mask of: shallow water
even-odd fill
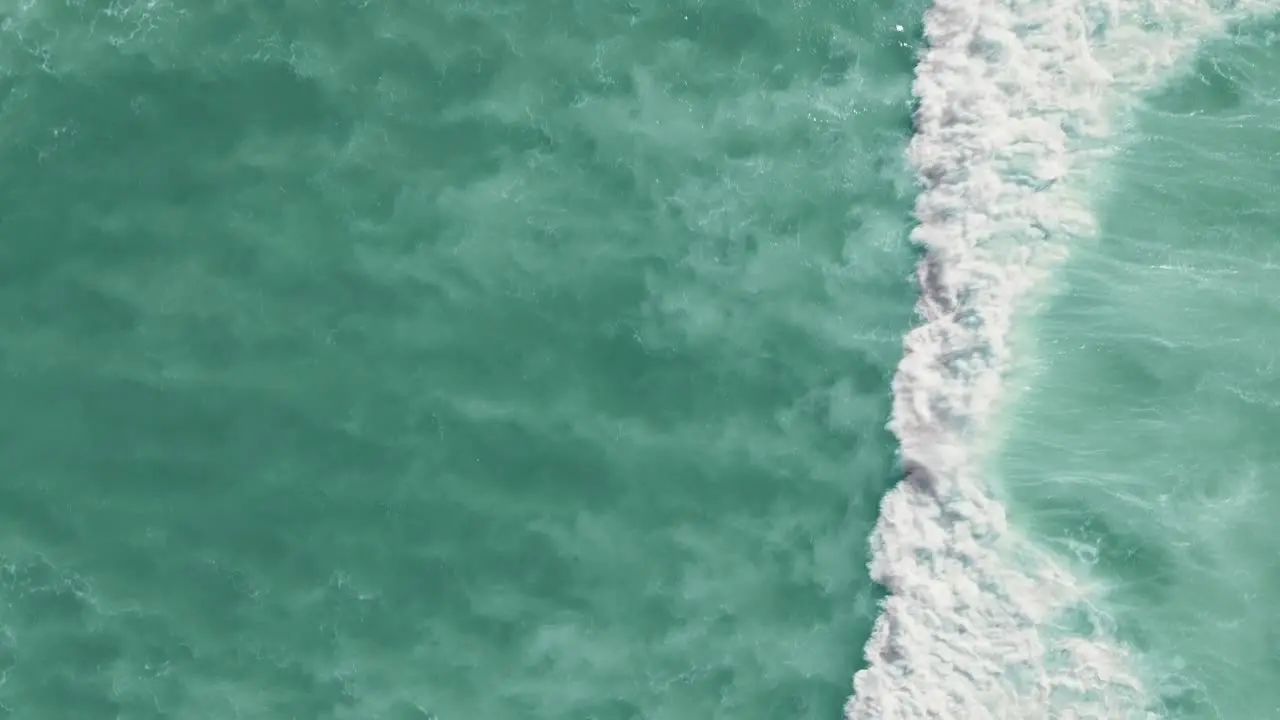
[[[920,103],[909,156],[922,182],[912,239],[927,252],[919,270],[918,326],[909,333],[895,379],[891,427],[901,444],[906,479],[885,496],[873,538],[872,577],[891,591],[877,621],[848,711],[849,718],[1004,717],[1120,718],[1269,716],[1277,705],[1260,686],[1274,673],[1273,623],[1263,589],[1275,567],[1261,518],[1269,516],[1268,335],[1236,348],[1249,323],[1271,320],[1268,243],[1276,221],[1266,208],[1274,167],[1265,129],[1274,122],[1272,8],[1263,3],[1223,4],[1185,0],[1115,6],[1075,0],[1014,4],[937,0],[925,14],[926,43],[913,86]]]
[[[1280,185],[1280,106],[1275,68],[1280,66],[1275,19],[1243,23],[1223,39],[1207,44],[1181,73],[1147,99],[1137,113],[1101,202],[1101,232],[1097,242],[1080,249],[1064,269],[1061,291],[1035,320],[1031,389],[1015,409],[1001,465],[1027,523],[1112,586],[1104,604],[1117,633],[1145,655],[1163,696],[1167,717],[1222,718],[1270,717],[1280,712],[1280,696],[1272,681],[1280,675],[1280,543],[1273,521],[1280,509],[1274,478],[1280,473],[1280,383],[1275,366],[1280,340],[1280,252],[1280,210],[1274,201]]]

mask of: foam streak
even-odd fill
[[[928,47],[917,68],[914,90],[919,102],[909,156],[922,185],[913,240],[927,251],[918,271],[920,324],[905,339],[905,352],[893,383],[894,403],[890,428],[900,441],[905,480],[885,497],[872,542],[871,576],[890,591],[866,649],[868,667],[857,675],[846,717],[885,720],[921,718],[1155,718],[1134,654],[1100,631],[1071,630],[1062,619],[1069,613],[1090,616],[1097,592],[1011,528],[979,467],[986,427],[1001,397],[1001,375],[1010,358],[1009,337],[1015,311],[1059,261],[1071,243],[1094,232],[1082,178],[1097,170],[1124,104],[1167,72],[1200,39],[1222,27],[1225,17],[1208,4],[1192,0],[1127,7],[1087,0],[937,0],[924,19]]]

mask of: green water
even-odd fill
[[[1166,718],[1280,718],[1280,614],[1280,538],[1274,520],[1280,513],[1280,376],[1276,358],[1280,345],[1280,208],[1275,204],[1280,185],[1280,47],[1276,20],[1260,18],[1205,46],[1169,83],[1144,101],[1120,142],[1124,147],[1105,186],[1098,188],[1101,232],[1096,240],[1076,248],[1060,279],[1062,290],[1032,323],[1034,342],[1022,366],[1030,388],[1014,408],[1000,466],[1014,496],[1017,518],[1112,588],[1102,604],[1114,633],[1141,654]]]
[[[392,720],[838,718],[876,610],[864,563],[877,501],[894,478],[887,384],[911,318],[910,177],[904,158],[920,4],[809,2],[306,2],[290,0],[25,1],[0,4],[0,501],[0,715],[17,719],[267,718]]]
[[[843,712],[860,720],[1017,716],[1252,720],[1280,716],[1280,540],[1272,521],[1280,512],[1279,360],[1280,23],[1263,13],[1175,62],[1224,16],[1261,6],[1171,1],[1113,7],[1069,0],[1009,4],[938,0],[930,12],[931,61],[920,55],[924,4],[692,0],[303,2],[299,0],[11,0],[0,4],[0,477],[0,717],[22,719],[763,720],[838,718],[860,669],[860,697]],[[1000,332],[1023,283],[1048,292],[1020,307],[1008,358]],[[928,271],[911,287],[915,201]],[[1005,404],[976,370],[1010,362]],[[894,601],[869,580],[869,537],[878,514],[876,569]],[[914,476],[880,504],[897,477],[899,440]],[[1030,283],[1032,257],[1066,257]],[[965,464],[990,451],[984,474]]]

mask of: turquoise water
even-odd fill
[[[1069,0],[1009,4],[938,0],[925,13],[926,50],[917,62],[915,131],[908,154],[921,182],[913,239],[928,252],[919,269],[919,325],[908,334],[895,376],[891,428],[900,443],[905,479],[885,496],[872,540],[872,577],[888,589],[847,713],[850,718],[1255,718],[1280,716],[1280,699],[1271,687],[1280,669],[1274,608],[1280,592],[1271,477],[1276,473],[1274,363],[1276,190],[1277,62],[1275,9],[1262,3],[1169,2],[1109,5]]]
[[[1280,468],[1280,380],[1275,361],[1280,342],[1280,210],[1275,200],[1280,184],[1280,49],[1275,18],[1244,23],[1201,49],[1185,68],[1140,104],[1099,203],[1101,232],[1096,242],[1080,249],[1064,267],[1061,290],[1035,320],[1034,381],[1015,411],[1002,467],[1027,523],[1110,585],[1105,604],[1115,633],[1146,655],[1167,718],[1280,718],[1280,614],[1280,535],[1274,531],[1280,500],[1274,481]]]
[[[210,2],[88,3],[44,1],[0,5],[0,310],[3,316],[0,517],[0,701],[8,718],[673,719],[838,718],[876,610],[865,558],[877,501],[894,479],[888,383],[911,317],[910,172],[902,153],[910,134],[910,79],[921,6],[715,2]]]
[[[426,0],[395,2],[21,0],[0,5],[0,470],[0,716],[18,719],[681,720],[1280,717],[1280,559],[1276,372],[1280,145],[1280,26],[1265,3],[939,0],[919,3]]]

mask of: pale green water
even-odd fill
[[[1099,193],[1101,233],[1097,241],[1077,249],[1063,273],[1061,292],[1034,323],[1036,339],[1025,364],[1035,368],[1029,391],[1015,408],[1002,466],[1026,523],[1115,587],[1102,607],[1112,616],[1118,637],[1142,652],[1164,695],[1168,718],[1280,718],[1280,537],[1275,524],[1280,512],[1280,282],[1280,24],[1267,19],[1248,23],[1204,47],[1186,70],[1144,103],[1127,134],[1112,177]]]
[[[13,719],[267,718],[400,720],[838,718],[876,608],[864,563],[877,500],[893,479],[887,384],[910,319],[909,176],[903,159],[918,5],[736,2],[99,2],[0,3],[0,395],[6,411],[0,424],[0,704]]]

